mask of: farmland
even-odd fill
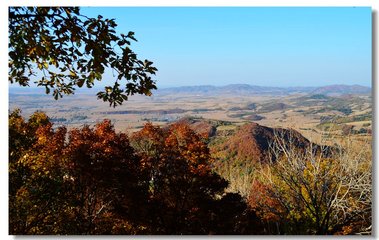
[[[334,95],[327,92],[323,94],[316,90],[302,89],[292,92],[267,91],[262,93],[258,92],[240,92],[230,86],[228,90],[218,91],[212,88],[208,91],[182,88],[163,89],[154,93],[152,97],[138,96],[133,96],[121,106],[114,108],[96,98],[94,93],[87,92],[71,96],[67,96],[56,101],[50,96],[34,92],[27,92],[11,91],[9,99],[9,109],[20,108],[26,118],[36,111],[45,111],[50,117],[52,122],[56,125],[64,124],[70,128],[81,126],[85,124],[92,125],[106,118],[111,120],[117,131],[135,131],[143,127],[147,121],[161,126],[189,116],[198,118],[218,120],[231,122],[234,127],[247,122],[255,122],[265,126],[274,127],[292,128],[298,131],[308,138],[316,140],[326,132],[332,132],[337,135],[341,135],[344,127],[349,126],[354,133],[364,135],[371,132],[372,108],[370,93],[354,93]]]

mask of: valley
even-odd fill
[[[27,117],[37,110],[46,112],[56,126],[64,124],[70,128],[79,127],[85,124],[92,125],[106,118],[111,120],[117,131],[128,131],[133,132],[143,127],[144,123],[149,122],[162,126],[186,117],[215,120],[228,122],[228,125],[217,126],[217,131],[232,130],[239,126],[249,122],[254,122],[264,126],[288,128],[295,129],[312,141],[320,142],[323,135],[331,133],[338,138],[353,132],[356,137],[365,138],[371,134],[372,106],[371,89],[360,86],[355,87],[340,85],[317,88],[280,88],[258,87],[236,84],[222,87],[206,86],[173,88],[158,90],[151,97],[141,96],[133,96],[121,106],[114,108],[103,102],[96,99],[95,92],[85,92],[77,95],[67,96],[56,101],[51,96],[33,92],[10,91],[9,102],[9,109],[21,108],[23,116]]]
[[[368,229],[370,224],[371,186],[372,97],[370,88],[358,87],[356,93],[351,86],[330,86],[319,88],[259,88],[246,85],[232,85],[228,87],[201,86],[165,89],[156,92],[150,97],[133,96],[121,106],[113,108],[95,98],[95,93],[87,92],[65,97],[56,101],[50,96],[34,92],[11,91],[9,98],[10,112],[19,107],[23,119],[35,119],[25,124],[33,125],[33,121],[47,117],[54,127],[45,133],[63,137],[59,143],[68,151],[74,146],[89,145],[78,152],[100,146],[104,148],[95,154],[94,163],[99,161],[97,155],[114,151],[114,144],[124,142],[119,140],[107,141],[107,137],[123,136],[126,144],[130,143],[136,154],[143,157],[138,171],[148,166],[159,170],[162,163],[170,175],[161,175],[165,182],[187,177],[188,172],[180,172],[187,167],[179,164],[174,171],[171,164],[190,160],[197,165],[190,165],[189,172],[197,170],[200,176],[215,176],[225,182],[223,195],[217,195],[216,200],[227,201],[232,196],[236,197],[228,208],[234,209],[240,206],[248,212],[253,211],[265,227],[262,231],[253,230],[255,225],[249,222],[255,219],[252,215],[246,223],[251,232],[267,234],[279,234],[275,225],[279,220],[282,228],[296,225],[297,217],[292,215],[306,213],[308,205],[317,204],[310,196],[321,199],[322,208],[331,202],[327,199],[338,198],[342,202],[349,196],[353,203],[334,203],[331,211],[338,213],[342,220],[330,220],[343,222],[356,212],[362,213],[358,223],[343,223],[350,228],[339,228],[326,230],[336,234],[347,234]],[[13,112],[10,118],[13,126],[19,126],[18,112]],[[288,231],[295,234],[308,233],[308,228],[299,227]],[[323,217],[324,213],[320,211],[302,216],[305,220],[314,215]],[[67,126],[69,136],[64,136],[59,126]],[[41,146],[35,145],[38,155],[40,147],[51,149],[46,141]],[[104,161],[99,167],[101,173],[106,165]],[[178,149],[180,155],[175,157],[174,149]],[[114,157],[106,157],[106,162],[114,160]],[[43,134],[39,127],[34,134]],[[337,191],[338,184],[345,187]],[[43,141],[44,137],[37,137],[38,141]],[[85,140],[89,135],[95,138]],[[153,176],[147,183],[152,184]],[[45,115],[35,111],[43,111]]]

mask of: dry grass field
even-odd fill
[[[300,93],[282,96],[272,95],[235,95],[231,94],[221,95],[194,94],[186,93],[156,94],[151,97],[139,96],[133,96],[121,106],[114,108],[96,98],[94,93],[82,93],[71,96],[67,96],[57,101],[50,96],[42,94],[15,92],[11,92],[9,99],[9,109],[21,108],[23,116],[27,117],[36,111],[45,111],[56,125],[64,124],[70,128],[79,127],[85,124],[93,125],[105,118],[110,119],[114,124],[117,131],[135,131],[139,129],[148,121],[158,125],[163,125],[188,116],[207,119],[211,119],[232,122],[233,126],[220,126],[230,130],[246,122],[255,122],[261,125],[272,127],[292,128],[298,131],[306,137],[317,143],[324,140],[326,135],[332,134],[337,138],[343,138],[343,128],[349,126],[356,133],[355,137],[364,139],[371,138],[371,97],[367,95],[332,96],[314,95],[307,93]]]

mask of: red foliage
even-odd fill
[[[264,184],[259,181],[254,181],[252,185],[252,194],[250,194],[248,201],[249,206],[255,211],[260,218],[266,221],[274,222],[280,220],[281,215],[285,210],[277,198],[274,197],[272,191],[269,186]]]
[[[276,159],[270,159],[270,143],[275,142],[275,134],[284,135],[287,139],[291,137],[298,147],[303,148],[309,144],[308,140],[295,130],[289,130],[278,128],[273,128],[262,126],[256,123],[249,123],[241,126],[237,132],[223,143],[212,148],[212,152],[216,152],[218,156],[223,156],[228,159],[234,159],[240,161],[250,161],[256,163],[261,162],[265,162]]]
[[[243,199],[237,194],[224,194],[228,183],[211,169],[212,160],[208,147],[202,138],[185,123],[174,124],[165,129],[153,125],[149,123],[129,138],[125,133],[116,133],[113,126],[109,120],[105,120],[92,128],[88,126],[72,129],[68,133],[64,127],[54,129],[47,116],[42,113],[37,113],[27,122],[16,112],[10,118],[10,155],[12,159],[10,166],[10,234],[216,234],[247,233],[254,229],[248,224],[257,217],[249,212]]]

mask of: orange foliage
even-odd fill
[[[273,193],[269,185],[266,185],[257,180],[253,182],[252,189],[252,193],[249,197],[248,202],[251,208],[255,210],[258,216],[260,216],[263,220],[268,221],[275,222],[280,220],[282,215],[285,211],[279,200],[273,196]]]
[[[20,116],[20,112],[10,113],[10,163],[9,167],[10,181],[10,234],[186,234],[245,233],[257,230],[248,224],[256,220],[256,216],[248,210],[246,204],[238,194],[224,194],[228,183],[210,169],[212,161],[207,144],[185,123],[174,124],[164,129],[148,123],[140,131],[133,134],[130,138],[124,133],[116,133],[109,119],[99,123],[93,128],[85,126],[67,131],[65,127],[54,128],[45,114],[38,112],[27,122]]]

